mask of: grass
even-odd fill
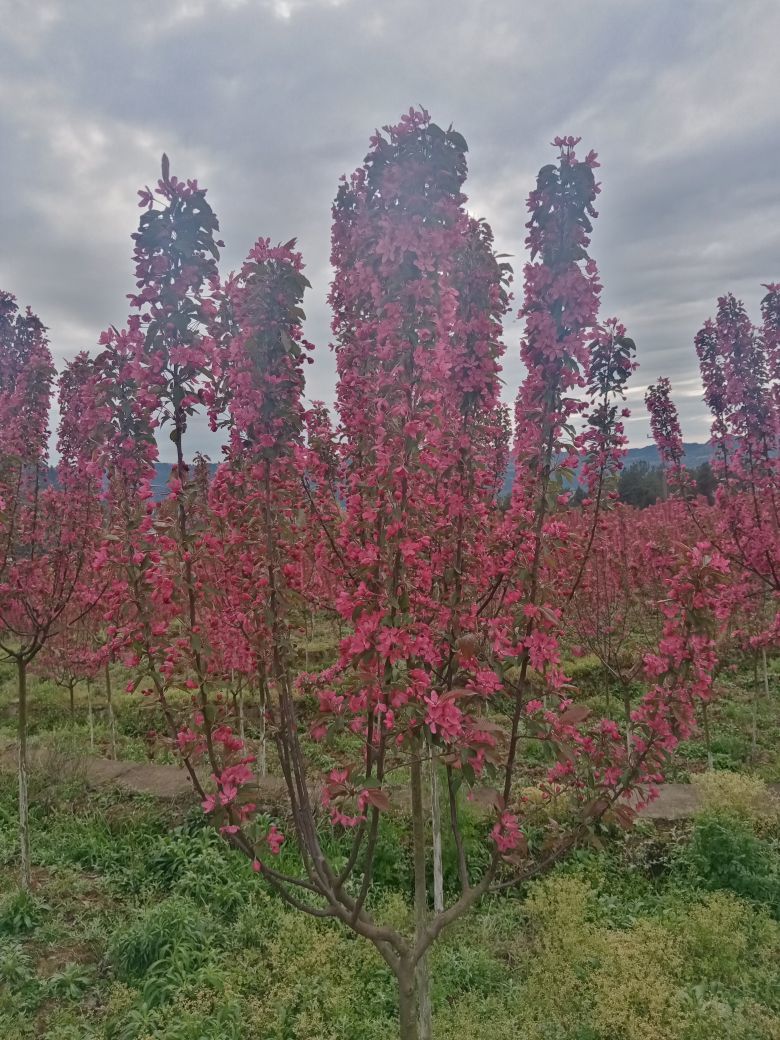
[[[150,800],[107,792],[96,796],[77,786],[33,815],[34,891],[27,897],[14,888],[14,788],[8,777],[0,779],[0,1033],[5,1039],[208,1040],[383,1040],[395,1034],[395,987],[385,967],[369,946],[338,928],[288,910],[265,890],[244,859],[230,850],[199,816],[175,817]],[[579,852],[550,876],[523,891],[490,900],[447,935],[432,955],[436,1036],[442,1040],[459,1037],[524,1040],[696,1040],[714,1036],[744,1040],[780,1037],[780,979],[775,966],[780,955],[778,830],[775,822],[759,834],[745,818],[709,814],[687,827],[663,832],[641,827],[608,853]],[[381,874],[375,913],[396,926],[409,921],[408,883],[402,872]]]
[[[197,810],[191,813],[139,796],[87,789],[77,761],[91,748],[86,691],[79,686],[72,718],[66,692],[43,679],[31,683],[31,742],[50,750],[31,779],[34,886],[29,896],[15,888],[16,792],[13,777],[0,774],[0,1032],[4,1040],[383,1040],[396,1035],[395,983],[371,946],[338,928],[291,911],[270,895],[242,857],[230,851]],[[773,663],[770,698],[759,698],[754,754],[752,673],[743,667],[720,675],[722,695],[710,708],[711,749],[719,774],[702,780],[705,811],[697,820],[665,830],[642,824],[606,852],[578,851],[543,881],[487,902],[445,936],[431,953],[436,1040],[466,1037],[489,1040],[780,1040],[780,824],[762,805],[762,782],[780,779],[778,669]],[[409,924],[411,877],[408,834],[403,821],[388,815],[380,837],[372,911],[392,925]],[[163,728],[152,704],[124,692],[118,672],[115,681],[119,758],[164,761],[168,755],[147,739],[148,731]],[[608,690],[596,661],[578,661],[576,681],[595,709],[603,708]],[[674,779],[687,779],[705,770],[708,751],[698,738],[683,747],[674,765]],[[0,671],[0,740],[15,738],[13,674]],[[344,838],[327,826],[321,840],[334,863],[347,853]],[[94,754],[107,753],[110,738],[103,713],[93,717]],[[321,768],[336,764],[344,750],[337,741],[315,747]],[[467,840],[475,844],[486,824],[477,812],[466,819]],[[445,880],[454,891],[456,869],[453,850],[446,847]],[[313,633],[310,657],[328,652],[322,632]],[[287,844],[279,867],[296,869],[295,851]]]

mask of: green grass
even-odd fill
[[[90,1038],[110,1040],[250,1040],[384,1040],[395,1035],[395,982],[369,945],[333,924],[318,922],[286,908],[267,892],[246,861],[223,843],[197,813],[178,818],[149,799],[87,792],[77,781],[33,810],[34,891],[27,897],[15,889],[15,789],[10,777],[0,778],[0,1033],[7,1040]],[[544,881],[491,900],[451,931],[432,953],[435,1036],[441,1040],[460,1037],[524,1040],[696,1040],[714,1036],[744,1040],[780,1036],[780,980],[775,966],[780,955],[780,858],[776,826],[757,831],[737,817],[708,814],[689,826],[660,832],[644,824],[607,853],[579,851]],[[398,832],[386,834],[374,912],[395,926],[410,922],[407,867]],[[322,834],[331,855],[337,856],[336,837]],[[46,779],[33,777],[34,793],[46,789]]]
[[[0,1032],[5,1040],[384,1040],[396,1035],[395,983],[370,945],[339,928],[289,910],[268,892],[243,857],[230,851],[197,809],[185,814],[147,798],[87,790],[77,761],[91,750],[86,690],[80,685],[72,718],[66,691],[37,678],[31,684],[31,742],[50,751],[31,779],[34,888],[28,897],[16,889],[16,791],[13,776],[0,775]],[[694,822],[662,830],[643,823],[607,852],[578,851],[543,881],[489,900],[447,934],[431,953],[436,1040],[710,1040],[779,1040],[780,1029],[780,831],[777,822],[740,813],[735,805],[710,809]],[[756,750],[752,749],[753,705],[752,673],[745,666],[718,678],[722,694],[709,709],[714,765],[771,781],[780,778],[779,666],[773,664],[770,696],[758,699]],[[389,815],[380,834],[371,909],[382,921],[407,926],[411,918],[409,836],[404,819]],[[118,668],[114,684],[120,758],[170,760],[145,737],[163,726],[153,705],[126,692]],[[620,700],[593,659],[578,662],[576,681],[593,708],[620,711]],[[699,737],[680,748],[671,777],[684,780],[707,767],[707,751]],[[13,673],[0,668],[0,739],[15,738]],[[313,747],[319,769],[340,763],[348,737]],[[346,857],[345,837],[325,826],[321,840],[334,864]],[[476,810],[464,822],[470,847],[480,846],[486,822]],[[104,712],[93,717],[95,754],[107,753],[109,736]],[[445,845],[445,883],[450,896],[456,889],[455,850]],[[282,870],[300,868],[290,842],[279,857]],[[309,654],[326,653],[325,635],[315,630]],[[529,777],[544,766],[542,758],[526,761]]]

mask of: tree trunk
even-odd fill
[[[754,655],[753,682],[752,711],[751,753],[751,762],[755,763],[757,756],[757,735],[758,725],[757,721],[758,709],[759,688],[758,665],[758,650]]]
[[[266,729],[266,703],[267,693],[264,680],[261,679],[259,690],[259,744],[257,756],[257,763],[258,773],[261,778],[267,776]]]
[[[243,684],[239,679],[239,683],[237,691],[237,705],[239,729],[239,736],[243,744],[245,740],[244,697]]]
[[[623,699],[624,697],[624,708],[626,720],[626,743],[627,753],[630,754],[631,750],[631,700],[629,692],[624,690]]]
[[[72,720],[75,715],[75,695],[74,697],[75,684],[72,678],[69,682],[69,691],[70,713]]]
[[[112,759],[116,759],[116,730],[115,717],[113,708],[112,689],[109,661],[106,659],[104,672],[105,678],[105,690],[107,705],[107,710],[109,727],[110,745],[110,754]]]
[[[399,1032],[400,1040],[421,1040],[418,1028],[418,1016],[417,997],[414,980],[414,972],[410,969],[408,978],[400,976],[398,980],[399,996]]]
[[[27,726],[27,678],[26,674],[27,662],[20,656],[17,660],[18,680],[18,793],[19,815],[20,873],[20,882],[23,889],[29,890],[31,883],[28,785]]]
[[[87,687],[88,716],[88,720],[90,739],[90,747],[93,752],[95,747],[94,732],[94,721],[91,686],[91,680],[87,679],[86,683]]]
[[[432,834],[433,868],[433,899],[434,911],[438,913],[444,910],[443,874],[441,816],[440,793],[438,770],[436,758],[431,747],[430,759],[431,814]]]
[[[412,750],[411,765],[411,785],[412,819],[414,846],[413,858],[414,862],[414,909],[416,938],[420,936],[427,924],[427,893],[425,851],[425,822],[422,792],[422,773],[421,740],[415,736]],[[431,1040],[432,1032],[432,1011],[430,999],[430,985],[427,953],[417,961],[415,973],[415,986],[417,997],[418,1040]]]
[[[430,978],[427,952],[418,962],[415,974],[415,981],[417,993],[418,1014],[417,1015],[419,1040],[432,1040],[432,1010]]]
[[[708,712],[708,706],[706,702],[702,702],[702,707],[703,725],[707,755],[708,769],[713,771],[714,767],[714,761],[711,747],[709,723]]]

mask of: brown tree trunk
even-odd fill
[[[412,749],[411,768],[411,787],[414,871],[414,902],[415,934],[417,939],[425,929],[428,915],[425,852],[425,821],[422,792],[423,788],[421,746],[420,737],[415,737]],[[427,953],[416,962],[415,981],[419,1040],[431,1040],[432,1030],[432,1012],[430,1000],[430,986]]]
[[[441,810],[438,765],[434,751],[431,746],[429,760],[430,772],[432,842],[433,864],[433,904],[435,913],[443,912],[444,906],[443,869]]]
[[[88,722],[90,738],[90,748],[93,752],[95,747],[94,730],[94,721],[91,686],[91,679],[86,679],[87,691],[88,713]]]
[[[706,702],[702,702],[703,727],[705,739],[705,743],[707,754],[708,770],[713,770],[714,766],[714,762],[711,745],[708,710],[708,706]]]
[[[631,721],[631,698],[630,694],[626,688],[624,688],[623,697],[626,722],[626,743],[627,751],[630,755],[631,749],[631,736],[632,732]]]
[[[115,717],[113,708],[112,689],[112,685],[110,673],[109,661],[106,659],[104,672],[105,680],[105,691],[106,697],[110,739],[110,754],[112,759],[116,759],[116,730]]]
[[[27,706],[27,664],[23,657],[17,657],[18,685],[18,794],[19,816],[20,874],[20,882],[23,889],[29,890],[31,882],[28,785],[27,725],[28,727]]]
[[[414,970],[410,969],[407,975],[399,976],[398,982],[399,990],[399,1034],[400,1040],[420,1040],[418,1025],[418,1015],[417,996],[414,979]]]
[[[261,675],[259,686],[258,696],[259,698],[259,742],[257,756],[257,766],[259,777],[264,778],[267,774],[267,744],[266,721],[267,699],[267,689],[265,677]]]

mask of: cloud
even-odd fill
[[[297,234],[314,288],[307,302],[307,335],[318,344],[318,362],[309,372],[309,396],[332,401],[335,380],[326,296],[329,273],[330,207],[340,175],[359,165],[374,127],[394,120],[411,104],[424,104],[440,124],[455,123],[470,143],[469,205],[493,224],[499,251],[511,253],[519,276],[524,257],[525,197],[556,133],[577,133],[601,154],[603,191],[592,248],[604,278],[604,315],[618,314],[638,341],[640,366],[632,399],[638,410],[629,427],[634,444],[648,436],[641,400],[645,385],[665,373],[674,382],[686,437],[703,439],[709,426],[698,392],[693,335],[727,289],[742,295],[756,316],[762,281],[780,278],[780,198],[775,188],[780,146],[775,130],[780,9],[774,0],[745,0],[738,6],[719,0],[604,0],[586,5],[579,0],[426,0],[179,0],[110,5],[101,0],[0,0],[0,140],[4,143],[0,283],[42,314],[58,359],[95,344],[101,328],[125,318],[132,279],[129,236],[137,219],[135,188],[156,178],[160,152],[169,152],[174,172],[207,183],[227,244],[223,270],[236,268],[258,234],[282,241]],[[508,322],[505,377],[510,398],[521,377],[518,322]],[[197,430],[197,447],[207,447],[209,438]]]

